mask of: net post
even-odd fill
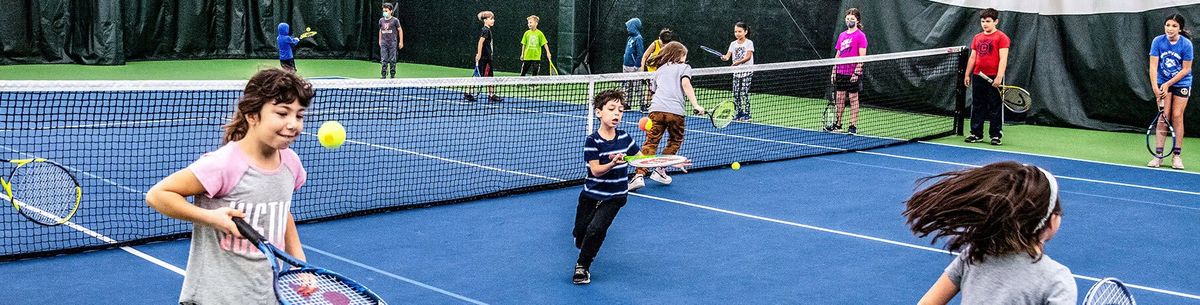
[[[965,117],[970,114],[966,110],[965,99],[967,88],[964,83],[964,79],[966,71],[966,67],[970,54],[970,49],[964,47],[960,53],[958,59],[957,72],[956,81],[957,79],[955,98],[954,134],[960,136],[964,136]]]
[[[591,79],[588,83],[587,96],[584,103],[586,108],[588,109],[586,118],[587,122],[586,126],[587,126],[585,137],[591,135],[594,129],[594,121],[592,118],[596,115],[593,113],[594,107],[589,106],[591,105],[590,101],[595,95],[595,81]]]

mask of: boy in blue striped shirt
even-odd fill
[[[628,183],[627,165],[623,157],[629,155],[636,155],[641,149],[627,132],[617,129],[625,110],[625,93],[615,88],[597,93],[593,100],[594,110],[601,123],[597,131],[586,138],[584,145],[584,157],[588,169],[584,188],[580,195],[573,232],[576,247],[581,250],[575,268],[573,284],[590,284],[590,266],[604,240],[608,229],[621,207],[626,204]]]

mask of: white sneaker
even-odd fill
[[[632,192],[645,186],[645,183],[642,175],[636,175],[628,181],[628,191]]]
[[[1146,165],[1153,168],[1157,168],[1160,167],[1163,161],[1162,158],[1158,158],[1156,157],[1149,161],[1150,162]]]
[[[655,168],[652,172],[650,176],[651,179],[657,182],[668,185],[672,183],[672,178],[666,174],[665,168],[659,167],[660,168]]]
[[[1177,155],[1175,155],[1172,160],[1172,168],[1181,170],[1184,169],[1184,165],[1181,156]]]

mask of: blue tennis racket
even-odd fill
[[[328,270],[310,265],[291,256],[273,245],[241,218],[232,218],[240,233],[266,255],[275,274],[274,279],[274,290],[278,300],[282,305],[332,304],[337,305],[360,304],[387,304],[381,298],[369,289],[348,278]],[[276,259],[280,260],[295,268],[283,268]]]
[[[1126,286],[1119,280],[1115,278],[1105,278],[1092,286],[1088,291],[1084,298],[1082,305],[1136,305],[1136,301]]]

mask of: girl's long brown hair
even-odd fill
[[[996,256],[1014,253],[1027,253],[1032,258],[1040,260],[1041,234],[1051,226],[1042,222],[1051,206],[1049,178],[1036,167],[1007,161],[987,165],[983,167],[949,172],[917,180],[918,186],[937,179],[937,182],[915,193],[906,203],[904,214],[912,232],[920,237],[934,235],[932,244],[943,238],[948,238],[946,248],[952,252],[966,248],[967,263],[981,262],[988,256]],[[1056,198],[1052,213],[1061,215],[1062,209]]]
[[[259,114],[265,104],[269,102],[276,104],[288,104],[294,102],[299,102],[301,106],[308,108],[314,95],[312,85],[302,78],[295,74],[278,68],[272,68],[257,72],[248,82],[228,124],[224,126],[225,131],[222,143],[227,143],[244,139],[250,127],[246,116]]]
[[[673,41],[666,44],[663,48],[660,53],[650,58],[648,64],[653,66],[660,67],[668,63],[684,63],[684,58],[687,54],[688,50],[684,45],[676,41]]]

